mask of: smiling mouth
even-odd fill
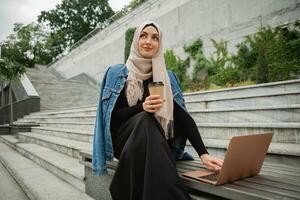
[[[153,49],[149,48],[143,48],[147,51],[151,51]]]

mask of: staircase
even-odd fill
[[[31,199],[44,200],[60,199],[65,200],[70,199],[87,200],[92,198],[85,193],[84,166],[79,163],[79,150],[91,151],[92,133],[92,128],[95,118],[95,108],[99,94],[98,93],[98,86],[90,78],[83,74],[68,80],[63,79],[55,70],[42,66],[38,66],[33,69],[28,69],[26,73],[41,98],[41,108],[42,112],[33,113],[23,119],[19,119],[15,124],[28,124],[27,122],[39,123],[40,127],[33,127],[31,132],[19,133],[18,136],[10,135],[3,135],[0,139],[0,168],[7,176],[11,175],[18,185],[11,181],[0,181],[4,185],[11,190],[18,191],[13,194],[2,190],[3,187],[0,188],[0,199]],[[69,109],[72,111],[66,111],[60,109]],[[50,110],[56,110],[54,113]]]
[[[206,145],[213,154],[223,156],[230,139],[233,136],[266,132],[273,132],[274,134],[272,142],[269,149],[267,161],[274,162],[282,162],[284,160],[290,164],[296,164],[295,161],[299,164],[300,152],[300,80],[289,81],[272,83],[221,90],[205,92],[198,92],[185,94],[186,105],[189,112],[195,120]],[[188,142],[188,148],[191,153],[196,156],[196,151],[195,153]]]
[[[93,134],[92,128],[94,123],[96,110],[95,106],[87,106],[74,109],[65,110],[47,111],[30,114],[23,119],[19,119],[17,123],[36,122],[40,123],[40,127],[33,127],[31,132],[20,132],[17,137],[13,135],[2,135],[0,138],[0,161],[19,184],[26,194],[31,199],[79,199],[93,199],[85,193],[84,166],[79,163],[80,156],[79,151],[92,151],[91,145]]]
[[[41,110],[51,110],[69,108],[87,105],[95,105],[97,104],[99,89],[96,83],[88,79],[85,74],[77,75],[79,76],[68,80],[64,79],[60,74],[53,69],[45,66],[37,66],[34,68],[29,68],[26,73],[40,97],[41,101]]]
[[[11,135],[0,136],[0,160],[21,186],[28,196],[39,197],[35,199],[65,199],[56,197],[66,195],[63,191],[70,193],[73,199],[90,199],[85,193],[84,166],[79,163],[80,157],[79,151],[92,152],[92,145],[94,124],[96,113],[96,105],[89,105],[65,109],[49,110],[31,114],[20,119],[15,123],[37,123],[41,126],[33,127],[31,132],[19,133],[18,137]],[[274,132],[274,137],[268,152],[267,161],[282,164],[299,165],[300,151],[300,80],[275,83],[206,92],[201,92],[185,94],[187,109],[195,120],[205,143],[212,155],[223,156],[231,136],[252,134],[264,132]],[[195,152],[189,143],[187,143],[187,150],[196,156]],[[36,184],[31,179],[38,179]],[[54,181],[49,184],[49,180]],[[68,188],[62,190],[59,188]]]

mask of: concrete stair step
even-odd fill
[[[58,152],[63,153],[72,157],[80,159],[81,158],[79,152],[82,150],[90,150],[90,152],[92,148],[92,144],[87,142],[78,141],[70,139],[62,138],[54,136],[39,134],[41,133],[23,132],[19,134],[19,138],[20,142],[25,142],[37,144],[54,150]]]
[[[284,143],[282,143],[272,142],[269,147],[267,155],[265,159],[265,161],[272,163],[279,164],[284,164],[292,166],[299,166],[300,164],[300,144]],[[228,139],[217,139],[203,138],[203,141],[210,154],[221,158],[225,156],[226,150],[228,146],[230,140]],[[190,141],[187,141],[187,145],[185,150],[190,153],[193,157],[197,158],[199,157],[194,149],[189,142]],[[255,145],[253,145],[253,148],[255,148]]]
[[[43,127],[51,127],[56,128],[69,129],[73,129],[88,130],[93,131],[95,126],[95,123],[87,122],[39,122],[40,126]]]
[[[92,115],[96,116],[96,112],[97,108],[95,107],[90,107],[92,108],[75,109],[65,110],[61,110],[55,111],[57,110],[52,111],[48,111],[40,112],[33,113],[29,115],[28,116],[33,117],[33,116],[36,117],[70,117],[74,115]],[[27,115],[26,117],[24,118],[27,118]]]
[[[261,84],[260,84],[248,86],[244,86],[232,88],[216,90],[200,92],[184,93],[184,97],[186,101],[203,99],[222,98],[226,98],[242,96],[243,97],[247,96],[260,95],[264,95],[277,93],[281,93],[299,91],[300,85],[300,80],[298,79],[296,80],[284,81]]]
[[[55,111],[65,111],[72,110],[76,109],[74,110],[81,109],[92,108],[96,108],[97,106],[97,104],[84,104],[86,105],[76,106],[66,108],[62,106],[58,105],[57,106],[61,107]],[[54,105],[53,106],[57,104],[49,104],[50,106]],[[48,111],[43,111],[46,112]]]
[[[96,116],[96,110],[92,110],[88,111],[74,112],[64,113],[60,113],[44,114],[36,114],[33,116],[38,117],[49,117],[47,116],[52,117],[67,117],[65,118],[71,117],[76,114],[85,116],[86,114],[86,116],[90,116],[91,115]]]
[[[258,94],[234,97],[234,96],[223,98],[218,97],[204,99],[200,97],[196,100],[190,100],[186,101],[186,105],[187,109],[206,109],[227,108],[231,108],[244,107],[242,106],[246,105],[249,107],[256,107],[257,105],[262,106],[269,106],[271,101],[273,106],[274,105],[285,105],[300,104],[300,90],[296,91],[279,93],[267,94]]]
[[[83,192],[74,187],[62,180],[31,160],[21,155],[6,145],[0,142],[0,159],[3,165],[7,168],[9,172],[14,178],[22,188],[30,199],[46,200],[53,199],[62,199],[66,200],[70,199],[75,200],[75,199],[82,200],[91,200],[92,198]]]
[[[95,122],[95,115],[75,115],[75,114],[69,117],[56,117],[40,116],[42,117],[34,116],[27,116],[24,118],[19,119],[16,121],[24,123],[25,122],[37,122],[35,123],[44,122],[64,122],[62,123],[69,122]]]
[[[198,123],[197,125],[200,133],[203,138],[218,139],[229,139],[234,136],[261,133],[266,132],[270,132],[274,133],[272,141],[274,142],[289,143],[300,143],[300,123]]]
[[[0,136],[0,140],[24,156],[30,159],[36,163],[43,167],[61,179],[67,182],[83,192],[85,192],[84,173],[84,166],[79,163],[78,159],[72,158],[68,156],[45,147],[40,146],[35,144],[27,143],[17,143],[11,140],[15,137],[10,135],[6,135],[4,136]]]
[[[300,158],[300,144],[283,143],[279,143],[271,142],[268,152],[270,154],[274,154],[294,156],[299,156]],[[206,146],[210,148],[214,148],[227,149],[227,147],[229,143],[230,140],[228,139],[215,139],[203,138],[203,140]]]
[[[50,127],[32,127],[32,128],[31,132],[43,135],[55,136],[57,137],[69,139],[79,141],[92,143],[94,131],[88,130],[69,129],[65,129]]]
[[[296,104],[292,105],[288,105],[266,106],[258,107],[252,108],[254,107],[248,107],[216,109],[199,109],[187,110],[192,116],[197,123],[208,123],[212,122],[217,123],[227,123],[258,122],[268,123],[283,122],[291,122],[289,123],[296,122],[294,123],[300,122],[300,104]]]
[[[9,173],[6,168],[2,165],[1,160],[0,161],[0,195],[1,199],[6,200],[29,200],[29,199],[19,185]]]

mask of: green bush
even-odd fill
[[[130,52],[131,45],[133,40],[135,30],[137,29],[135,28],[131,28],[127,29],[127,30],[125,34],[125,43],[124,58],[124,62],[125,64],[129,56]]]
[[[196,61],[193,67],[192,78],[194,83],[197,82],[201,82],[200,73],[211,66],[211,64],[208,59],[204,56],[203,49],[203,43],[201,39],[200,38],[198,39],[190,45],[186,45],[183,47],[186,53],[189,53],[189,56]],[[201,84],[203,83],[199,83]]]
[[[215,49],[213,56],[206,58],[203,52],[203,43],[200,38],[189,45],[184,45],[184,51],[190,55],[186,60],[182,60],[174,54],[173,50],[167,50],[164,55],[168,68],[174,72],[178,78],[184,91],[193,91],[211,88],[221,88],[241,85],[245,85],[294,79],[300,77],[300,20],[285,27],[279,26],[274,28],[268,27],[259,28],[257,33],[246,37],[244,41],[237,45],[237,54],[229,54],[227,47],[227,42],[222,40],[218,42],[212,39],[211,40]],[[126,33],[126,39],[125,60],[127,60],[133,35],[134,30],[128,30]],[[189,67],[191,58],[194,61],[192,77],[191,79],[187,73],[187,68]]]
[[[292,24],[288,27],[279,26],[274,28],[268,27],[261,27],[258,32],[251,36],[247,36],[244,42],[238,45],[238,53],[234,56],[233,61],[241,72],[242,80],[250,80],[259,83],[279,81],[294,79],[299,78],[300,72],[300,42],[299,21]]]
[[[183,60],[182,61],[179,57],[175,56],[174,52],[171,50],[166,50],[166,51],[164,54],[165,61],[168,69],[169,69],[174,72],[178,79],[179,79],[181,86],[182,89],[185,90],[189,81],[189,77],[187,75],[187,68],[189,65],[189,59]]]

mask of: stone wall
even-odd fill
[[[125,62],[124,61],[125,31],[130,27],[135,27],[143,21],[148,20],[154,20],[158,22],[164,31],[164,48],[173,49],[177,55],[184,59],[187,56],[182,49],[183,45],[191,43],[199,37],[204,41],[204,52],[208,57],[214,52],[210,38],[218,40],[222,39],[228,41],[228,47],[231,52],[235,52],[235,45],[243,40],[244,36],[255,33],[258,27],[267,25],[274,26],[286,23],[290,23],[300,18],[300,0],[208,0],[183,0],[179,1],[173,0],[148,0],[134,11],[121,19],[117,21],[104,30],[98,33],[57,62],[50,65],[66,78],[71,78],[81,73],[86,73],[98,81],[102,79],[103,74],[109,65]]]

